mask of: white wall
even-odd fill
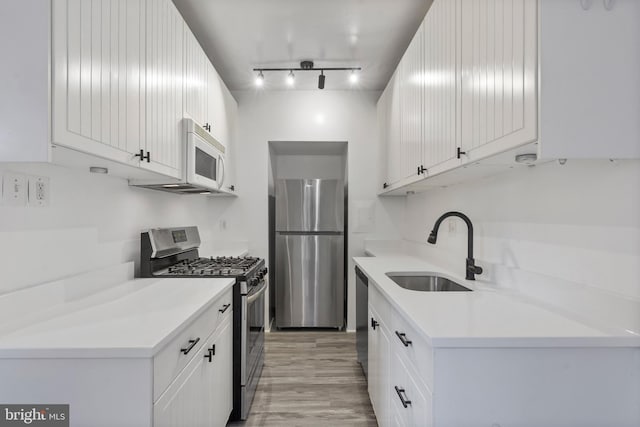
[[[555,162],[509,172],[485,179],[406,197],[406,217],[402,229],[403,238],[410,243],[411,249],[454,270],[463,276],[466,253],[466,226],[456,218],[456,233],[449,233],[447,220],[441,227],[437,245],[426,244],[426,239],[437,217],[446,211],[457,210],[470,216],[475,229],[475,258],[486,272],[477,279],[495,281],[499,286],[518,292],[592,323],[640,331],[640,161],[568,161],[564,167]]]
[[[356,203],[366,201],[374,204],[376,223],[372,233],[349,233],[349,258],[362,255],[364,238],[399,238],[400,234],[397,228],[403,207],[403,200],[377,199],[376,168],[378,161],[378,148],[375,104],[379,93],[373,92],[312,90],[314,91],[243,91],[233,93],[239,104],[238,155],[241,161],[238,165],[238,186],[242,195],[225,213],[233,238],[248,240],[250,252],[266,258],[268,254],[267,204],[269,172],[268,167],[268,141],[348,141],[348,158],[349,210],[351,214]],[[348,329],[353,330],[355,323],[355,279],[351,260],[349,264],[348,299]]]
[[[124,179],[91,173],[48,164],[0,164],[0,176],[6,171],[51,177],[51,202],[49,207],[20,207],[0,206],[0,295],[10,290],[46,282],[96,267],[128,261],[139,261],[139,236],[141,231],[154,227],[197,225],[205,242],[204,253],[225,245],[221,241],[227,237],[227,231],[219,230],[219,220],[234,200],[209,198],[198,196],[184,196],[130,187]]]

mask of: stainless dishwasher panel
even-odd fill
[[[297,327],[315,327],[342,328],[344,323],[344,236],[340,233],[304,234],[300,233],[277,233],[276,240],[276,328]]]
[[[368,378],[368,277],[357,267],[355,267],[356,281],[356,346],[358,362],[361,364],[365,377]]]

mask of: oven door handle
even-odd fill
[[[266,291],[267,286],[267,282],[265,280],[263,285],[258,291],[251,295],[247,297],[247,305],[249,305],[256,301]]]

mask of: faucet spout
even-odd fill
[[[429,235],[427,242],[434,245],[437,241],[438,230],[441,224],[447,217],[457,217],[462,219],[466,223],[468,232],[467,257],[465,266],[466,276],[466,280],[475,280],[475,274],[482,274],[483,270],[480,266],[476,266],[473,254],[473,226],[469,218],[463,213],[455,211],[450,211],[440,216],[436,221],[432,230]]]

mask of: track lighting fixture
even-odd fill
[[[285,80],[288,86],[292,87],[295,82],[295,78],[294,71],[319,71],[321,72],[318,78],[318,89],[324,89],[326,80],[326,76],[324,75],[324,71],[351,71],[349,78],[350,83],[353,84],[357,83],[359,79],[359,74],[356,72],[362,69],[359,67],[328,67],[318,68],[314,67],[313,61],[302,61],[299,68],[254,68],[253,71],[258,72],[255,83],[259,87],[263,86],[264,82],[264,77],[263,72],[280,71],[288,71],[288,73]]]

